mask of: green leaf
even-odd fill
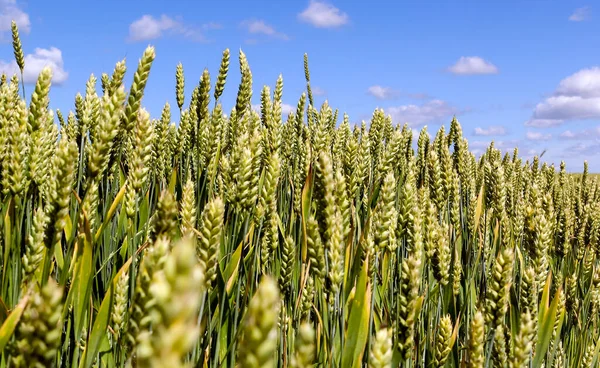
[[[368,282],[368,267],[369,259],[367,256],[359,275],[353,300],[352,301],[342,356],[342,367],[360,367],[363,355],[365,350],[369,332],[371,293],[371,286]]]
[[[307,233],[306,224],[309,217],[312,193],[313,171],[312,166],[310,166],[306,179],[304,187],[302,191],[302,199],[301,203],[302,207],[302,229],[304,234],[301,253],[303,262],[306,262],[307,252]]]
[[[99,346],[98,353],[105,353],[111,351],[112,348],[110,342],[108,338],[109,335],[108,334],[104,334],[102,337],[102,338],[101,342]]]
[[[6,212],[4,218],[4,249],[3,262],[3,270],[7,270],[8,266],[9,259],[10,249],[12,249],[12,229],[13,223],[11,214],[14,214],[14,201],[12,197],[11,197],[6,207]],[[2,283],[2,290],[5,290],[6,279],[8,275],[8,272],[3,272]]]
[[[119,252],[121,257],[124,258],[126,257],[129,245],[129,240],[127,235],[124,236],[122,244],[121,246],[121,250]]]
[[[551,278],[551,272],[547,275],[547,279],[544,288],[543,287],[542,297],[540,301],[539,307],[539,311],[538,316],[539,320],[544,317],[547,311],[547,309],[549,305],[550,294]]]
[[[142,197],[141,195],[141,199],[139,202],[139,209],[138,213],[139,217],[139,222],[138,226],[139,228],[143,228],[149,217],[149,194],[147,191]]]
[[[94,238],[94,244],[98,241],[103,231],[111,220],[115,213],[117,209],[119,204],[124,196],[126,191],[126,183],[121,186],[121,187],[109,209],[100,228],[99,227],[97,231]]]
[[[61,247],[59,246],[55,246],[54,249],[54,256],[57,263],[57,266],[61,271],[64,267],[64,259]]]
[[[74,323],[76,340],[80,339],[84,321],[88,311],[89,296],[91,291],[93,271],[93,254],[91,236],[88,219],[84,215],[84,231],[85,235],[79,243],[83,248],[81,251],[82,253],[78,259],[73,278],[74,304]]]
[[[111,284],[104,297],[96,317],[94,321],[92,329],[88,339],[84,353],[84,358],[80,361],[86,363],[82,366],[86,368],[91,367],[103,341],[107,339],[108,329],[108,325],[110,321],[114,299],[114,294],[118,281],[122,274],[128,270],[133,258],[130,258],[121,268],[114,277]]]
[[[480,188],[479,194],[477,198],[475,213],[475,217],[474,232],[478,232],[477,231],[479,225],[482,212],[483,208],[484,187],[483,183]]]
[[[177,180],[177,166],[175,166],[172,171],[170,178],[169,185],[168,184],[169,191],[173,194],[175,194],[175,188]]]
[[[211,177],[209,178],[209,182],[208,197],[212,199],[213,189],[215,186],[216,176],[218,165],[220,161],[221,153],[221,142],[219,142],[215,155],[213,162],[213,164],[210,169],[210,173],[212,173]]]
[[[550,356],[549,356],[547,365],[549,366],[553,366],[554,362],[555,353],[557,349],[558,343],[561,337],[561,331],[565,316],[565,309],[561,307],[560,314],[558,317],[559,322],[558,323],[555,327],[556,327],[555,338],[553,342],[553,349]],[[594,364],[593,362],[592,366],[596,366]]]
[[[389,280],[390,272],[387,271],[390,270],[390,256],[391,254],[387,251],[383,254],[382,261],[382,270],[384,270],[382,275],[381,286],[381,294],[386,294],[386,292]]]
[[[243,242],[240,242],[237,248],[229,260],[223,274],[223,278],[226,284],[226,291],[229,297],[231,295],[234,285],[238,278],[239,272],[239,266],[242,254]]]
[[[4,322],[7,318],[9,314],[9,311],[6,305],[2,299],[0,297],[0,324],[4,323]]]
[[[228,351],[228,339],[229,333],[228,335],[229,325],[229,318],[224,318],[218,335],[219,343],[219,357],[218,361],[222,363],[227,355]]]
[[[536,352],[533,360],[532,367],[537,368],[541,367],[545,357],[552,335],[557,314],[559,296],[562,291],[559,287],[549,309],[547,304],[548,299],[548,295],[545,295],[545,301],[544,296],[540,308],[540,313],[538,329],[538,339],[536,347]],[[547,282],[546,286],[544,289],[544,294],[549,294],[549,286],[550,282]]]
[[[114,282],[109,288],[104,297],[93,325],[84,353],[84,358],[80,361],[84,363],[82,367],[88,368],[92,366],[95,357],[102,341],[103,337],[106,337],[109,332],[107,330],[108,324],[110,320],[114,298]]]
[[[69,214],[67,214],[65,215],[66,219],[64,230],[65,239],[68,241],[71,240],[71,239],[73,235],[73,229],[72,220]]]
[[[594,353],[591,364],[592,367],[596,367],[597,365],[598,359],[600,352],[600,344],[598,343],[596,343],[596,347],[595,348]]]
[[[3,351],[6,345],[10,339],[18,323],[29,300],[29,296],[24,296],[21,300],[9,315],[0,328],[0,351]]]

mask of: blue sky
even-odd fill
[[[394,123],[408,122],[417,131],[426,125],[433,136],[442,123],[447,127],[455,113],[473,150],[480,151],[493,139],[501,149],[512,151],[515,146],[527,157],[547,149],[545,160],[557,163],[565,159],[569,171],[581,170],[584,158],[588,160],[591,170],[600,172],[600,50],[598,43],[600,4],[590,1],[424,1],[418,2],[396,1],[289,0],[285,1],[105,1],[101,2],[0,0],[0,39],[4,44],[0,56],[0,70],[12,74],[15,69],[10,41],[10,20],[15,19],[19,25],[26,59],[26,88],[31,91],[37,74],[45,64],[55,70],[50,107],[66,112],[73,108],[76,92],[84,92],[86,81],[92,72],[99,78],[102,72],[112,73],[115,63],[125,57],[128,68],[126,83],[128,87],[142,51],[150,44],[156,48],[156,57],[142,104],[157,118],[166,101],[175,107],[175,67],[182,61],[186,78],[186,95],[188,99],[204,68],[208,68],[214,82],[223,50],[228,47],[232,53],[230,72],[223,99],[224,107],[229,110],[234,102],[239,80],[237,55],[240,48],[246,53],[254,78],[254,103],[258,103],[260,90],[266,84],[273,87],[280,72],[284,80],[284,102],[292,108],[304,90],[303,53],[309,54],[312,84],[318,104],[326,100],[335,108],[348,113],[353,124],[368,119],[375,108],[382,108],[393,117]]]

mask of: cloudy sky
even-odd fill
[[[417,131],[426,125],[432,134],[442,125],[448,126],[453,115],[457,116],[473,150],[482,151],[492,139],[498,147],[511,152],[516,145],[526,157],[546,151],[545,160],[557,163],[564,159],[571,171],[581,170],[585,158],[593,171],[600,172],[600,48],[597,40],[600,29],[600,4],[596,7],[589,1],[550,2],[541,0],[490,2],[460,1],[427,1],[417,2],[316,0],[260,1],[218,1],[206,2],[172,1],[119,2],[107,0],[92,7],[73,1],[52,2],[9,0],[0,0],[0,40],[5,44],[0,53],[0,70],[11,74],[16,70],[10,42],[10,21],[14,18],[19,26],[26,58],[25,82],[29,93],[41,68],[49,64],[55,72],[50,105],[65,112],[72,109],[75,94],[85,90],[85,83],[91,74],[111,73],[116,62],[125,58],[128,66],[127,86],[146,45],[155,45],[157,56],[152,68],[143,104],[153,116],[158,116],[165,101],[175,106],[175,69],[178,62],[184,65],[187,99],[205,67],[215,78],[223,49],[228,48],[233,52],[230,73],[224,95],[225,109],[231,109],[239,81],[237,53],[240,48],[246,53],[254,76],[254,103],[258,104],[260,88],[266,84],[273,87],[279,74],[283,74],[285,110],[295,105],[304,88],[303,53],[309,54],[313,89],[318,104],[326,100],[335,108],[348,113],[353,124],[368,119],[375,108],[382,108],[398,123],[408,122]]]

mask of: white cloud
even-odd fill
[[[224,27],[220,24],[215,22],[208,22],[210,23],[203,24],[202,27],[203,30],[216,30],[221,29]]]
[[[552,135],[548,133],[549,134],[545,134],[540,132],[535,132],[529,131],[526,133],[526,137],[528,140],[537,141],[546,141],[551,139],[552,137]]]
[[[577,8],[569,17],[569,21],[579,22],[587,20],[590,18],[591,9],[590,8],[586,6],[586,7]]]
[[[295,112],[296,111],[296,107],[282,102],[281,106],[282,114],[283,118],[287,117],[291,112]],[[260,113],[261,109],[261,105],[259,104],[252,104],[251,106],[252,110],[256,111],[256,112]]]
[[[501,150],[503,152],[513,152],[514,148],[519,146],[521,142],[518,140],[510,140],[506,141],[502,140],[497,140],[499,141],[494,140],[494,147]],[[492,141],[471,141],[467,144],[469,144],[469,148],[475,155],[479,155],[486,151],[489,147]]]
[[[567,130],[560,134],[560,138],[568,140],[592,140],[600,138],[600,126],[593,128],[574,132],[570,130]]]
[[[557,96],[548,98],[535,106],[532,118],[524,125],[536,127],[549,127],[561,125],[568,120],[580,120],[591,119],[600,117],[600,98],[591,98],[587,99],[580,96]]]
[[[535,106],[532,116],[525,124],[526,126],[543,127],[550,127],[560,125],[567,121],[574,120],[581,120],[596,119],[600,118],[600,67],[594,67],[581,70],[562,80],[553,94]]]
[[[544,128],[558,126],[562,124],[564,120],[556,119],[545,119],[533,118],[529,120],[524,124],[527,126],[538,128]]]
[[[297,16],[301,21],[309,23],[318,28],[330,28],[339,27],[348,23],[349,21],[349,16],[331,4],[316,0],[311,0],[308,7]]]
[[[133,42],[140,41],[146,41],[162,37],[166,33],[171,33],[179,35],[198,41],[205,41],[205,38],[200,29],[207,30],[220,29],[221,25],[212,22],[203,25],[199,28],[192,27],[183,23],[182,21],[163,14],[158,19],[151,15],[144,15],[130,24],[128,40]]]
[[[25,67],[23,77],[25,83],[35,83],[37,80],[40,73],[44,67],[49,66],[52,71],[52,83],[59,85],[66,81],[68,77],[68,72],[65,71],[61,50],[55,47],[51,47],[48,49],[40,48],[36,48],[33,54],[27,54],[25,57]],[[0,72],[5,73],[9,78],[14,74],[21,74],[15,61],[7,62],[0,59]]]
[[[474,131],[474,135],[479,136],[499,136],[506,135],[507,133],[506,129],[502,126],[490,126],[487,128],[476,127]]]
[[[585,98],[596,97],[600,97],[600,67],[593,67],[591,68],[583,69],[562,80],[556,90],[555,95],[572,96],[580,96]]]
[[[379,85],[373,85],[367,89],[367,93],[372,96],[378,99],[383,100],[390,100],[395,99],[399,97],[405,97],[411,99],[420,100],[424,100],[433,99],[433,97],[428,94],[424,93],[413,93],[403,92],[399,90],[390,87],[386,87]]]
[[[494,147],[500,150],[503,154],[506,153],[512,154],[517,147],[519,151],[519,156],[523,157],[524,159],[528,159],[539,153],[540,150],[536,149],[532,147],[530,142],[525,141],[518,139],[512,139],[508,140],[494,140]],[[482,154],[487,150],[491,143],[491,141],[469,141],[469,148],[474,154],[478,156]]]
[[[595,142],[588,142],[586,143],[582,142],[578,142],[575,144],[568,147],[564,150],[564,155],[567,156],[573,157],[575,156],[588,158],[591,156],[597,156],[600,152],[600,140],[596,140]]]
[[[11,23],[14,19],[18,27],[20,33],[29,33],[31,29],[31,24],[30,19],[28,14],[18,7],[15,0],[0,0],[0,33],[4,36],[4,32],[11,32]]]
[[[326,91],[321,88],[317,86],[312,87],[311,85],[311,90],[313,94],[313,95],[318,96],[322,96],[326,95]]]
[[[398,91],[395,90],[389,87],[384,87],[379,85],[375,85],[368,88],[367,93],[381,100],[385,100],[394,98],[398,96]]]
[[[296,107],[285,103],[282,103],[281,106],[282,114],[284,117],[288,115],[292,112],[294,112],[296,111]]]
[[[560,137],[566,139],[577,139],[579,135],[578,134],[573,132],[569,130],[566,131],[560,134]]]
[[[480,57],[476,56],[463,56],[453,65],[448,68],[451,73],[459,75],[465,75],[488,74],[496,74],[499,72],[497,67],[493,64],[487,61]]]
[[[387,114],[391,115],[393,120],[401,124],[407,123],[412,126],[417,126],[433,122],[437,122],[448,119],[459,112],[457,108],[449,105],[446,101],[440,100],[432,100],[420,105],[414,105],[414,104],[391,107],[384,109]]]
[[[174,27],[175,23],[171,18],[163,14],[159,20],[150,15],[145,15],[132,23],[129,28],[129,38],[133,41],[141,41],[155,39],[161,37],[163,32]]]
[[[290,38],[286,34],[282,33],[276,31],[275,28],[270,25],[266,24],[263,20],[246,20],[241,23],[242,27],[246,28],[249,33],[254,34],[262,34],[267,36],[284,40],[288,40]]]
[[[539,118],[563,122],[563,121],[573,119],[588,119],[598,117],[600,117],[600,97],[596,98],[584,98],[580,96],[557,96],[547,98],[544,102],[537,104],[535,110],[535,116]]]

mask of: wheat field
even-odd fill
[[[205,69],[191,96],[184,96],[185,79],[183,65],[176,65],[173,77],[177,107],[165,104],[160,118],[152,119],[142,104],[145,89],[150,88],[155,49],[149,45],[135,66],[118,60],[112,72],[91,77],[69,113],[50,108],[51,68],[42,70],[28,102],[22,78],[24,59],[17,25],[12,22],[13,49],[21,74],[3,75],[0,84],[0,342],[2,367],[424,367],[598,367],[600,307],[600,194],[597,178],[587,173],[571,176],[562,162],[557,167],[536,157],[526,161],[516,150],[505,155],[491,144],[479,158],[471,152],[456,118],[434,133],[423,128],[413,143],[413,131],[376,108],[369,122],[353,127],[348,117],[326,103],[314,106],[307,55],[303,56],[306,85],[294,112],[282,117],[283,76],[260,90],[260,111],[252,110],[252,63],[239,51],[240,78],[235,102],[221,102],[230,67],[230,50],[224,50],[216,79]],[[126,87],[122,81],[127,72],[133,72],[133,83]],[[223,103],[234,107],[224,112]]]

